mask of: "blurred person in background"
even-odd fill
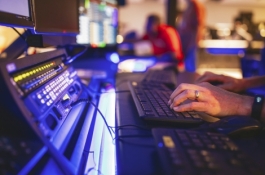
[[[249,32],[248,34],[247,27],[248,29],[247,25],[243,24],[242,19],[238,17],[239,18],[235,18],[234,23],[234,30],[233,30],[231,35],[232,37],[232,39],[237,40],[243,40],[252,41],[253,38],[251,34]]]
[[[150,42],[152,46],[153,54],[159,59],[157,60],[166,61],[177,62],[178,68],[182,70],[184,66],[183,59],[184,58],[180,39],[179,35],[175,28],[172,27],[165,24],[162,24],[159,16],[155,14],[152,14],[147,17],[145,32],[144,36],[139,39],[129,40],[131,39],[125,40],[125,44],[127,42],[135,42],[144,40],[146,41],[150,41]]]
[[[198,1],[200,0],[181,0],[179,6],[180,4],[182,13],[178,19],[178,24],[177,29],[180,35],[183,50],[184,56],[185,67],[186,71],[193,72],[197,71],[196,70],[197,49],[199,41],[203,39],[203,35],[205,24],[205,9],[203,5]]]

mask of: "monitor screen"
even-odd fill
[[[110,45],[116,45],[116,40],[118,24],[118,13],[116,1],[105,1],[87,0],[80,0],[79,13],[79,23],[80,33],[77,37],[77,44],[87,44],[94,48],[103,48]]]
[[[47,34],[52,35],[50,34],[61,35],[76,35],[79,33],[78,16],[79,16],[78,11],[79,4],[78,0],[32,0],[33,15],[34,17],[35,25],[35,29],[36,33]]]
[[[33,22],[31,17],[30,0],[0,0],[0,25],[10,26],[14,27],[33,28]]]

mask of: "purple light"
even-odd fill
[[[162,148],[163,147],[163,143],[161,141],[159,144],[158,142],[158,147]]]

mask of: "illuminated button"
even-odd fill
[[[39,93],[37,96],[40,100],[42,97]]]
[[[45,94],[46,96],[47,93],[46,89],[45,91],[44,89],[43,94]]]
[[[51,97],[48,95],[46,95],[46,98],[49,99]]]
[[[175,145],[171,137],[169,136],[165,136],[161,137],[163,138],[164,145],[168,148],[175,148]]]
[[[51,105],[53,102],[54,101],[50,99],[49,101]]]
[[[43,105],[45,102],[45,100],[42,99],[41,102]]]
[[[51,104],[49,101],[45,104],[48,106],[52,105]]]

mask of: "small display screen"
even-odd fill
[[[77,37],[77,43],[82,44],[88,44],[92,47],[99,47],[103,48],[107,45],[114,45],[116,44],[116,40],[118,23],[118,11],[115,2],[104,2],[84,0],[80,0],[79,13],[79,23],[80,33]]]
[[[29,4],[28,0],[0,0],[0,11],[8,13],[15,14],[23,16],[30,17],[29,8]]]
[[[0,0],[0,25],[2,25],[12,27],[32,28],[34,27],[34,24],[32,18],[32,14],[30,6],[30,0]]]

